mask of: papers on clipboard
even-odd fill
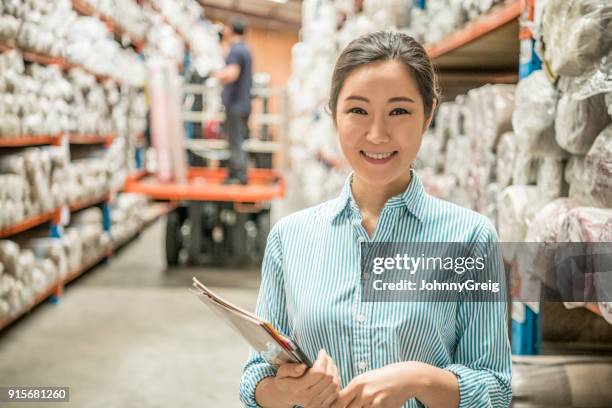
[[[228,302],[219,297],[194,277],[191,291],[217,315],[246,340],[268,363],[277,368],[282,363],[302,363],[311,368],[312,363],[297,345],[290,339],[280,333],[268,322],[247,311]]]

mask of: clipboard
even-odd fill
[[[219,317],[242,337],[271,365],[276,368],[285,363],[304,363],[308,368],[312,367],[312,362],[295,341],[283,335],[268,322],[245,310],[219,297],[197,279],[194,276],[191,291]]]

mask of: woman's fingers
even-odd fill
[[[346,408],[350,406],[356,400],[358,392],[358,388],[351,384],[350,384],[339,392],[338,398],[331,407],[334,408]],[[352,408],[356,406],[355,404]]]
[[[326,378],[327,374],[328,366],[331,360],[323,348],[319,353],[317,359],[310,370],[308,370],[307,374],[304,379],[305,383],[304,384],[306,388],[310,388],[314,386]]]
[[[329,408],[333,402],[337,399],[339,390],[336,382],[332,382],[325,387],[322,391],[318,393],[313,395],[313,398],[308,406],[308,407],[319,408]]]

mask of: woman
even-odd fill
[[[247,406],[256,407],[412,407],[425,405],[431,407],[504,407],[509,405],[511,366],[507,330],[507,310],[502,302],[363,302],[360,283],[361,242],[496,242],[496,234],[489,222],[477,213],[427,195],[417,175],[412,169],[424,133],[430,125],[438,98],[435,73],[423,47],[404,33],[377,32],[362,36],[349,44],[339,57],[333,73],[329,106],[340,140],[342,150],[353,170],[338,198],[294,214],[278,222],[270,233],[263,265],[262,281],[256,312],[298,343],[315,362],[311,369],[295,364],[284,364],[276,371],[257,354],[252,353],[241,378],[241,399]]]

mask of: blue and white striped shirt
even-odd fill
[[[475,212],[428,195],[417,175],[412,171],[412,178],[405,192],[389,199],[380,214],[374,235],[371,240],[361,222],[361,215],[352,195],[349,175],[340,197],[293,214],[279,221],[270,232],[263,262],[262,280],[255,313],[269,321],[284,334],[293,338],[313,361],[323,347],[339,367],[342,388],[353,378],[367,371],[402,361],[420,361],[448,370],[457,376],[460,390],[460,407],[508,407],[511,399],[511,356],[507,330],[507,307],[501,302],[361,302],[361,287],[360,242],[497,242],[496,232],[488,220]],[[241,379],[240,398],[247,407],[258,407],[254,397],[256,385],[264,378],[275,375],[275,370],[252,350]],[[424,406],[413,398],[405,403],[404,407]]]

